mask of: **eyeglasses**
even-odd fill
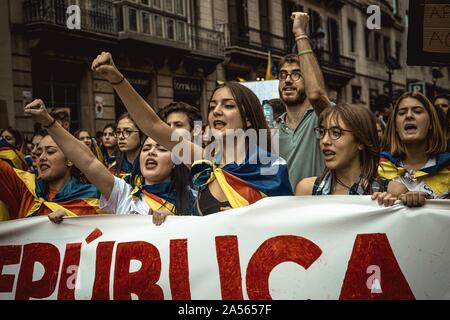
[[[301,77],[301,72],[299,71],[294,71],[291,73],[289,73],[285,71],[281,71],[278,75],[279,80],[283,80],[283,81],[287,79],[289,75],[291,78],[291,80],[296,81],[300,79]]]
[[[135,131],[131,130],[126,130],[120,131],[122,130],[118,130],[115,132],[115,136],[118,137],[120,137],[122,134],[124,138],[126,138],[130,137],[131,134],[135,132],[140,132],[136,130]]]
[[[326,133],[328,132],[331,139],[333,140],[337,140],[342,136],[342,132],[353,132],[349,130],[345,130],[338,127],[325,128],[323,127],[316,127],[315,129],[314,127],[315,134],[318,139],[322,139],[324,138]]]
[[[111,136],[112,137],[116,137],[116,133],[114,132],[105,132],[104,134],[103,132],[103,137]]]

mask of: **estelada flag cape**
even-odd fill
[[[171,214],[176,214],[176,195],[175,190],[171,190],[171,181],[166,181],[152,185],[144,184],[144,180],[142,176],[136,178],[135,185],[136,185],[132,191],[131,194],[134,200],[141,199],[143,198],[152,210],[157,211],[162,211]],[[125,181],[129,184],[131,180],[131,176],[126,176]]]
[[[18,150],[4,139],[5,138],[0,138],[0,159],[2,159],[6,161],[12,165],[15,168],[22,170],[28,170],[28,166],[25,159],[24,155]]]
[[[273,157],[270,153],[258,147],[253,154],[247,154],[245,161],[241,164],[231,163],[226,165],[221,168],[215,163],[209,160],[200,160],[193,163],[191,170],[194,186],[201,190],[207,187],[206,186],[216,179],[232,208],[237,208],[247,206],[265,197],[276,196],[288,196],[293,195],[292,187],[289,181],[288,170],[286,162],[281,157]],[[262,156],[272,159],[269,163],[265,164],[261,163]]]
[[[427,185],[431,187],[434,193],[438,196],[450,191],[450,152],[436,154],[436,164],[431,166],[425,167],[420,170],[414,171],[411,177],[412,179],[423,180]],[[378,169],[378,173],[380,176],[391,180],[404,175],[406,173],[406,169],[401,164],[401,158],[393,155],[387,151],[381,153],[380,163]]]
[[[125,157],[122,162],[121,168],[117,169],[117,168],[118,164],[116,160],[111,166],[110,165],[109,171],[115,175],[122,179],[124,179],[129,176],[130,176],[133,171],[134,165],[137,165],[137,161],[134,161],[134,163],[129,162],[125,155]],[[116,174],[116,170],[119,170],[118,174]]]
[[[48,199],[48,184],[41,179],[36,179],[35,175],[29,172],[13,168],[4,162],[0,165],[3,178],[0,182],[0,191],[10,213],[14,218],[22,218],[37,215],[46,215],[59,209],[65,211],[69,216],[86,215],[91,215],[101,213],[105,213],[99,207],[99,200],[100,194],[94,185],[82,183],[72,176],[57,193],[53,199]],[[16,206],[15,212],[11,212],[12,206]],[[14,199],[7,198],[12,196]]]

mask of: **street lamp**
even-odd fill
[[[389,95],[391,99],[393,96],[393,89],[392,76],[395,70],[398,70],[402,68],[401,66],[395,58],[391,56],[388,56],[385,63],[387,68],[388,80]]]

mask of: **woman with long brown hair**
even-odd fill
[[[324,156],[326,168],[321,176],[307,178],[298,183],[296,190],[296,195],[334,195],[339,194],[362,195],[372,195],[387,191],[389,181],[378,176],[377,170],[379,161],[379,154],[380,150],[375,117],[369,110],[363,107],[353,107],[347,104],[340,104],[335,106],[331,106],[323,111],[319,117],[318,122],[319,126],[315,130],[317,137],[320,141],[320,146]],[[387,196],[383,197],[384,204],[393,204],[395,197]]]
[[[115,66],[111,54],[104,52],[95,59],[92,65],[92,70],[99,73],[111,83],[130,113],[144,133],[169,150],[174,151],[178,149],[184,151],[177,155],[183,163],[190,167],[194,178],[194,184],[201,190],[197,199],[197,206],[200,213],[204,215],[214,213],[224,209],[241,207],[253,203],[266,196],[291,195],[292,191],[290,186],[286,164],[281,158],[273,157],[270,153],[271,147],[269,130],[263,114],[262,107],[257,97],[247,88],[237,83],[230,82],[218,87],[213,93],[209,104],[208,121],[211,129],[215,131],[216,140],[219,150],[210,154],[199,145],[191,142],[188,137],[172,138],[176,131],[161,120],[158,116],[142,97],[137,93]],[[257,137],[253,144],[247,143],[246,136],[252,129],[257,133],[262,129],[267,135],[263,138]],[[271,160],[264,165],[260,160],[264,157]]]
[[[378,171],[381,176],[396,181],[409,191],[408,195],[416,205],[424,204],[425,198],[442,198],[448,196],[450,188],[450,153],[446,151],[445,135],[435,108],[425,96],[417,92],[409,92],[402,95],[395,104],[393,114],[388,123],[385,137],[383,141],[380,165]]]

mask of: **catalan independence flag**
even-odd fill
[[[171,190],[171,181],[166,181],[159,183],[151,185],[145,184],[142,175],[136,182],[136,186],[131,193],[134,200],[140,199],[144,199],[151,209],[155,211],[162,211],[171,214],[176,214],[176,194],[174,190]],[[131,176],[125,178],[126,183],[130,183]]]
[[[281,158],[273,159],[269,164],[261,164],[262,155],[271,159],[271,154],[258,147],[253,154],[248,154],[243,164],[230,163],[221,168],[216,164],[209,160],[201,160],[194,162],[191,170],[194,186],[201,190],[207,187],[208,184],[216,179],[232,208],[238,208],[247,206],[265,197],[272,196],[286,196],[293,195],[292,187],[289,181],[288,170],[286,162]]]
[[[118,164],[116,160],[109,168],[109,170],[112,174],[117,176],[122,179],[127,178],[125,177],[130,176],[133,171],[135,165],[137,165],[137,161],[134,161],[134,163],[129,162],[126,156],[125,156],[122,162],[121,168],[118,171]]]
[[[4,139],[0,137],[0,159],[4,160],[14,167],[14,168],[22,170],[28,170],[28,166],[25,159],[24,155],[18,150]]]
[[[265,80],[272,80],[276,79],[277,71],[278,73],[277,68],[272,58],[271,52],[269,49],[268,54],[267,68],[266,73]]]
[[[74,177],[67,181],[63,187],[49,199],[50,191],[46,182],[40,179],[36,179],[35,175],[29,172],[13,168],[3,160],[0,160],[0,199],[6,205],[7,215],[3,214],[5,220],[10,220],[38,215],[46,215],[59,209],[65,211],[69,216],[86,215],[91,215],[105,212],[99,209],[99,200],[100,194],[96,188],[90,184],[84,184]],[[0,212],[1,217],[3,212]]]
[[[414,171],[411,175],[411,179],[416,180],[423,180],[432,190],[437,197],[438,197],[446,193],[450,190],[450,152],[444,152],[446,153],[441,153],[435,156],[436,162],[434,165],[428,166],[420,170]],[[406,175],[407,171],[402,164],[401,158],[393,155],[387,151],[381,152],[381,155],[378,170],[378,174],[382,177],[391,180]]]

